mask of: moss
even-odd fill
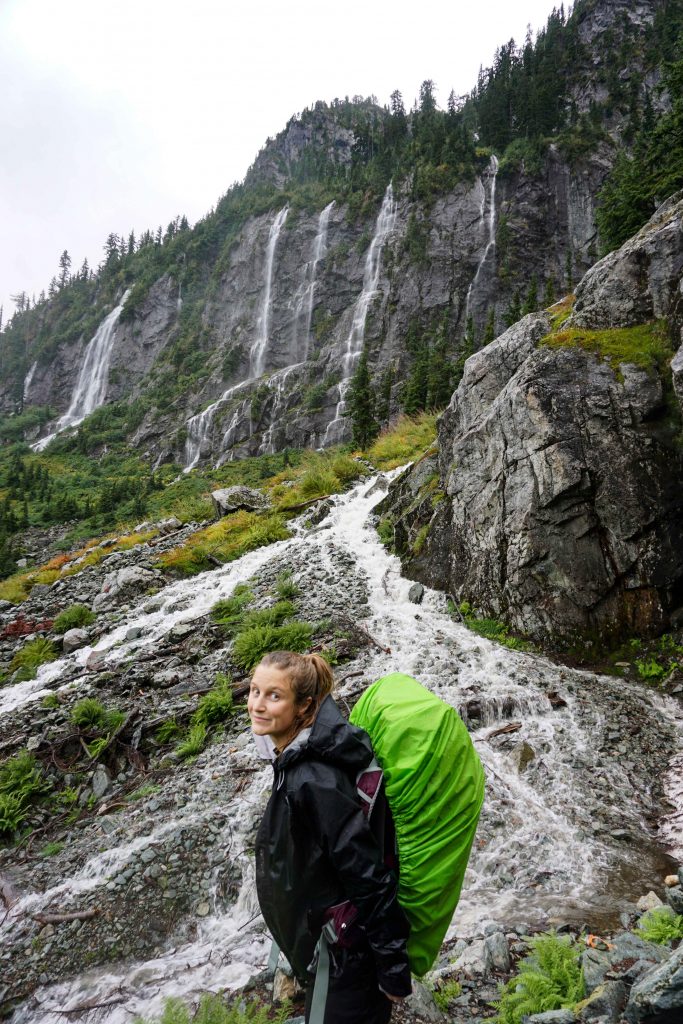
[[[430,529],[430,524],[426,524],[418,531],[412,545],[412,551],[415,556],[419,556],[426,542]]]
[[[608,360],[613,369],[617,372],[622,364],[631,364],[651,372],[655,370],[664,371],[668,365],[673,353],[665,322],[661,320],[625,328],[608,328],[600,330],[591,330],[573,327],[556,331],[544,337],[539,344],[552,348],[580,348]]]
[[[547,311],[551,314],[553,332],[558,331],[566,321],[570,315],[572,311],[576,296],[571,293],[549,307]]]

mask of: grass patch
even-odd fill
[[[65,847],[65,842],[61,841],[50,841],[39,852],[39,856],[46,858],[57,855]]]
[[[304,654],[310,648],[314,629],[312,625],[305,622],[296,621],[281,626],[266,625],[253,625],[238,634],[233,644],[232,657],[236,664],[245,670],[250,671],[266,653],[278,650],[288,650]]]
[[[501,987],[500,999],[494,1004],[498,1012],[494,1020],[499,1024],[521,1024],[525,1016],[557,1009],[571,1009],[583,998],[585,990],[583,975],[580,965],[580,948],[568,937],[560,937],[552,932],[533,938],[530,944],[532,952],[519,963],[519,973]]]
[[[197,709],[192,718],[192,725],[198,724],[207,728],[230,719],[234,713],[232,681],[229,675],[218,673],[212,690],[201,697]]]
[[[233,593],[229,598],[218,601],[211,609],[211,618],[218,625],[227,636],[232,636],[241,623],[245,610],[254,599],[253,593],[249,587],[244,584],[240,584],[235,589]]]
[[[383,470],[391,470],[420,456],[433,444],[436,438],[436,425],[437,413],[422,413],[414,417],[403,415],[392,425],[382,432],[372,445],[365,452],[368,459],[376,468]]]
[[[175,748],[175,753],[180,759],[185,760],[196,756],[204,750],[208,737],[208,731],[206,725],[199,723],[190,726],[186,736]]]
[[[683,939],[683,915],[677,915],[670,906],[661,906],[645,913],[638,923],[636,932],[647,941],[662,945]]]
[[[464,600],[458,608],[466,626],[473,632],[485,638],[503,645],[513,650],[528,651],[533,649],[533,645],[521,638],[511,635],[507,625],[494,618],[477,618],[469,602]]]
[[[155,742],[160,745],[165,745],[172,741],[177,739],[182,730],[175,718],[170,718],[159,727],[155,734]]]
[[[202,530],[198,531],[189,538],[186,543],[163,554],[158,562],[162,567],[180,576],[191,576],[237,558],[249,551],[268,544],[287,539],[290,535],[282,516],[273,513],[265,514],[243,511],[238,511]]]
[[[20,680],[30,680],[36,677],[38,668],[42,665],[57,659],[57,651],[52,641],[45,638],[37,638],[25,645],[20,651],[15,654],[10,663],[10,672],[18,672]]]
[[[461,995],[462,989],[460,984],[455,978],[441,983],[433,990],[433,998],[436,1005],[444,1014],[448,1011],[452,1001],[456,999]]]
[[[300,593],[299,587],[292,578],[292,573],[289,569],[283,571],[278,577],[274,586],[275,592],[281,600],[291,600],[297,597]]]
[[[571,314],[574,304],[576,296],[572,292],[546,309],[551,315],[553,332],[559,330]]]
[[[539,344],[552,348],[580,348],[606,359],[617,373],[621,364],[631,364],[650,372],[658,369],[661,373],[667,368],[673,353],[665,321],[659,320],[646,324],[622,328],[609,328],[601,330],[590,330],[574,327],[556,331],[541,339]]]
[[[76,604],[61,612],[55,619],[52,628],[55,633],[62,634],[73,628],[82,628],[91,624],[95,621],[96,616],[87,606],[80,604]]]
[[[100,702],[93,698],[84,698],[73,706],[70,717],[71,722],[80,729],[86,731],[98,731],[110,734],[123,724],[125,717],[122,711],[114,710],[107,710]]]

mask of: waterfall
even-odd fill
[[[235,393],[253,383],[252,377],[226,389],[220,397],[201,412],[187,420],[186,425],[187,435],[185,445],[184,459],[185,465],[184,472],[187,473],[196,466],[201,457],[202,451],[210,437],[214,419],[216,412],[228,402]]]
[[[293,321],[293,352],[296,359],[305,361],[308,357],[313,309],[316,284],[317,266],[326,253],[328,228],[331,211],[334,205],[334,200],[320,212],[317,233],[314,241],[312,259],[304,266],[304,277],[302,290],[296,306]],[[304,325],[304,336],[302,352],[299,351],[299,336],[301,320]]]
[[[274,454],[276,450],[273,439],[274,431],[284,413],[286,405],[286,397],[285,389],[287,381],[292,372],[304,367],[305,362],[300,362],[287,367],[277,373],[272,375],[269,382],[271,388],[275,385],[270,415],[270,425],[263,438],[258,454]]]
[[[26,375],[23,386],[23,402],[26,403],[28,398],[28,394],[35,371],[37,367],[37,361],[34,361]]]
[[[35,451],[42,451],[56,435],[69,427],[76,426],[87,416],[104,403],[106,396],[109,366],[116,336],[116,329],[120,315],[130,293],[128,289],[118,304],[100,324],[95,334],[86,347],[79,376],[73,391],[69,408],[56,423],[53,432],[32,446]]]
[[[257,335],[250,356],[250,377],[260,377],[264,371],[268,344],[271,307],[271,296],[274,256],[279,235],[288,214],[288,209],[286,205],[276,216],[270,228],[266,253],[265,274],[265,280],[261,311],[257,325]]]
[[[499,164],[496,156],[492,155],[489,162],[488,176],[491,183],[487,224],[487,242],[467,292],[465,308],[465,329],[470,315],[471,296],[476,290],[483,269],[491,251],[495,248],[496,218],[496,209],[495,204],[497,173]],[[479,224],[483,226],[485,217],[486,191],[482,183],[483,194],[481,203]]]
[[[377,292],[381,265],[381,254],[385,242],[395,226],[397,209],[393,193],[392,182],[387,187],[375,227],[375,232],[366,256],[362,291],[355,305],[342,363],[342,380],[338,387],[338,400],[334,419],[328,424],[323,440],[323,447],[341,440],[345,424],[345,398],[353,374],[363,349],[366,322],[370,305]]]
[[[617,919],[633,896],[652,887],[659,868],[652,867],[652,780],[639,747],[656,737],[662,770],[683,735],[676,699],[650,693],[629,679],[596,676],[551,663],[540,656],[509,650],[474,634],[447,612],[445,595],[427,590],[419,610],[408,598],[411,582],[402,576],[399,560],[382,546],[369,518],[386,489],[375,477],[332,499],[332,508],[325,522],[311,529],[293,522],[294,536],[188,580],[177,581],[131,607],[95,645],[118,670],[153,651],[178,623],[197,622],[241,583],[258,577],[270,579],[289,566],[302,592],[304,616],[321,617],[335,606],[358,618],[377,643],[362,653],[360,663],[365,682],[396,670],[412,674],[464,715],[487,774],[487,796],[454,926],[459,936],[476,934],[483,922],[528,923],[547,928],[560,921],[586,922]],[[128,1024],[136,1014],[157,1018],[166,995],[195,999],[202,990],[237,989],[266,964],[269,946],[255,900],[253,874],[253,834],[272,780],[272,768],[261,766],[246,732],[211,744],[197,760],[171,776],[152,804],[139,802],[106,817],[111,826],[104,831],[96,818],[83,829],[85,855],[63,875],[56,866],[51,884],[36,883],[0,922],[1,948],[25,948],[29,916],[56,909],[109,907],[107,887],[129,871],[136,880],[149,853],[163,864],[180,849],[183,858],[196,856],[212,838],[216,873],[234,871],[242,879],[237,900],[218,894],[218,884],[207,893],[205,909],[199,916],[193,904],[159,948],[148,947],[142,958],[83,968],[78,975],[47,983],[15,1011],[11,1024],[63,1024],[65,1011],[84,1024]],[[40,699],[70,668],[81,668],[75,685],[91,694],[86,664],[93,648],[87,647],[38,669],[38,679],[0,689],[0,714]],[[627,729],[635,719],[641,728],[623,747],[605,749],[612,728]],[[102,941],[125,921],[125,906],[114,923],[102,918],[91,941]],[[526,742],[536,755],[523,771],[515,760],[515,750]],[[671,822],[668,841],[681,848],[683,821]],[[342,702],[358,690],[359,679],[351,678],[338,689]],[[629,842],[611,834],[616,827],[634,836]]]

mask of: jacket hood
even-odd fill
[[[278,767],[282,767],[310,753],[321,760],[335,765],[348,772],[360,772],[370,764],[374,756],[370,740],[365,732],[344,719],[332,697],[329,695],[323,700],[311,729],[302,731],[277,760]]]

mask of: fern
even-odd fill
[[[663,945],[683,938],[683,915],[676,915],[672,908],[667,906],[661,906],[653,909],[644,914],[638,923],[637,930],[641,937],[647,941]]]
[[[180,999],[172,998],[166,1000],[163,1012],[158,1024],[223,1024],[284,1024],[291,1012],[291,1004],[286,1002],[276,1011],[256,1001],[245,1002],[241,1000],[227,1003],[219,995],[207,994],[202,997],[196,1015],[191,1015],[191,1011]],[[137,1017],[133,1024],[156,1024],[156,1022]]]
[[[495,1020],[500,1024],[522,1024],[523,1017],[556,1009],[571,1008],[584,997],[584,981],[580,963],[580,951],[570,938],[559,937],[553,932],[536,937],[531,943],[532,953],[520,962],[518,975],[510,979],[501,989],[501,998],[494,1004],[499,1013]]]
[[[232,653],[234,661],[247,671],[251,670],[267,652],[279,650],[287,650],[302,653],[309,649],[314,629],[309,623],[295,621],[281,626],[257,625],[246,629],[235,637]]]
[[[184,760],[197,755],[203,751],[207,740],[207,729],[205,725],[201,723],[196,723],[190,727],[186,737],[177,746],[175,752],[179,758]]]
[[[192,717],[192,725],[202,725],[206,727],[224,721],[233,715],[233,695],[230,677],[219,672],[216,677],[214,688],[200,699],[197,709]]]

